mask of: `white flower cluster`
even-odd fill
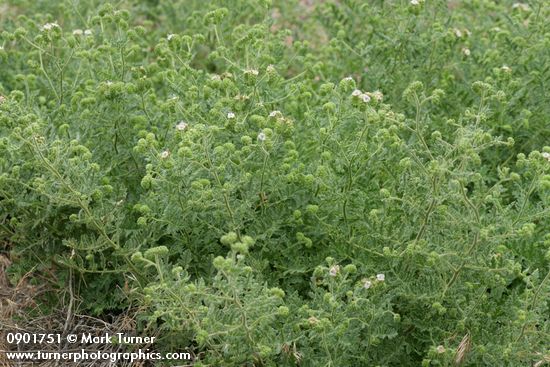
[[[369,103],[371,100],[371,98],[374,98],[377,102],[381,102],[383,100],[383,96],[382,92],[378,91],[372,92],[373,93],[363,92],[358,89],[356,89],[352,92],[351,96],[359,99],[365,103]]]
[[[377,90],[372,93],[372,97],[378,102],[381,102],[383,100],[383,96],[382,92],[381,92]]]
[[[188,125],[186,122],[182,121],[181,121],[176,125],[176,129],[180,131],[183,131],[187,129]]]
[[[293,125],[293,121],[289,118],[284,116],[282,112],[278,110],[273,110],[273,111],[269,113],[268,118],[270,121],[275,121],[277,124],[282,125],[291,126]]]
[[[364,280],[363,285],[363,286],[365,289],[369,289],[373,284],[373,282],[372,281],[367,279],[368,280]],[[376,275],[376,281],[380,282],[384,282],[385,280],[385,274],[381,273],[380,273]]]
[[[84,30],[84,31],[81,29],[76,29],[73,31],[73,35],[78,36],[83,36],[81,35],[87,36],[91,36],[93,34],[92,30],[88,29]]]
[[[234,119],[236,116],[234,112],[228,112],[227,114],[227,118],[230,119]]]
[[[51,23],[47,23],[42,26],[42,31],[49,31],[55,28],[60,28],[60,26],[56,23],[58,22],[55,22]]]
[[[453,32],[457,38],[461,38],[465,35],[469,37],[470,35],[471,37],[471,33],[468,29],[464,28],[463,30],[457,28],[453,28]]]
[[[280,111],[276,110],[272,111],[269,115],[269,117],[274,118],[280,116],[282,116],[282,113]]]
[[[259,71],[255,69],[248,69],[244,71],[245,74],[249,74],[254,76],[258,76],[259,75]]]
[[[368,93],[364,93],[360,90],[356,89],[352,92],[352,97],[354,97],[358,98],[364,102],[366,103],[370,102],[371,98]]]
[[[549,163],[550,161],[550,153],[548,152],[543,152],[542,155],[542,157],[548,161]]]

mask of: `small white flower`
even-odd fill
[[[211,76],[211,79],[215,81],[221,81],[221,76],[216,74],[215,74]]]
[[[255,69],[247,69],[249,70],[245,70],[246,75],[247,74],[250,74],[254,76],[258,76],[259,75],[259,71]]]
[[[0,95],[0,104],[4,103],[6,99],[4,96]]]
[[[273,117],[272,118],[282,115],[282,113],[280,111],[276,110],[272,111],[269,115],[269,117]]]
[[[548,152],[543,152],[542,155],[542,157],[550,162],[550,153]]]
[[[362,95],[362,91],[358,89],[355,89],[352,93],[351,95],[355,97],[358,97]]]
[[[161,152],[160,157],[163,159],[165,159],[169,157],[170,156],[170,152],[168,150],[164,150],[166,151]]]
[[[275,67],[271,64],[267,66],[266,71],[266,72],[271,73],[277,72],[276,71]]]
[[[410,4],[415,6],[418,5],[419,5],[419,0],[411,0],[410,3]]]
[[[469,48],[464,47],[463,49],[462,47],[462,53],[466,56],[470,56],[471,52]]]
[[[260,132],[257,137],[257,139],[261,141],[265,141],[266,140],[266,136],[265,133],[261,132]]]
[[[329,275],[333,277],[334,277],[339,273],[340,267],[339,265],[333,265],[329,270]]]
[[[176,125],[176,129],[180,131],[184,131],[188,126],[187,122],[181,121]]]
[[[236,113],[230,112],[227,113],[227,118],[230,119],[234,119],[236,117],[235,114]]]
[[[378,91],[376,91],[372,93],[372,96],[378,101],[376,102],[381,102],[383,100],[383,96],[382,92]]]
[[[365,289],[369,289],[372,285],[372,282],[369,280],[365,280],[363,284],[363,286]]]
[[[74,31],[73,29],[73,35],[78,36],[84,35],[83,34],[83,30],[79,29],[75,29]]]
[[[47,23],[42,26],[42,30],[44,31],[48,31],[53,29],[54,28],[60,28],[56,21],[52,23]]]
[[[511,68],[506,65],[505,65],[501,67],[501,70],[504,72],[509,73],[511,72]]]
[[[512,9],[518,9],[524,11],[528,11],[530,9],[528,4],[520,3],[515,3],[512,5]]]
[[[353,78],[350,76],[347,77],[342,80],[349,81],[353,81]]]
[[[88,29],[86,29],[85,31],[84,29],[84,34],[85,36],[89,36],[93,34],[92,30]]]
[[[367,94],[366,93],[362,95],[361,98],[364,103],[369,103],[371,99],[371,97]]]
[[[376,275],[376,279],[381,282],[383,282],[385,279],[385,275],[381,273]]]
[[[169,41],[176,35],[174,34],[168,34],[167,36],[167,40]]]
[[[108,80],[107,82],[106,80],[106,85],[109,86],[110,86],[114,83],[112,81]]]
[[[454,28],[454,32],[456,37],[459,38],[463,37],[461,36],[463,35],[461,30],[457,28]]]
[[[445,353],[446,350],[444,346],[443,345],[439,345],[436,349],[437,353],[441,354],[444,353]]]

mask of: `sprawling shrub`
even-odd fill
[[[94,2],[7,2],[0,46],[0,236],[14,261],[11,273],[15,279],[28,272],[55,274],[62,288],[67,274],[74,274],[82,310],[95,315],[113,314],[131,305],[140,309],[140,329],[160,331],[159,349],[193,348],[197,365],[414,366],[486,365],[515,366],[548,362],[550,295],[550,131],[547,93],[550,7],[543,0],[526,4],[485,1],[448,2],[398,1],[378,2],[340,1],[313,2],[223,1],[161,1],[129,1],[118,7]],[[61,299],[60,292],[42,306],[54,308]]]

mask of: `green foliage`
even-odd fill
[[[548,104],[550,7],[544,0],[523,4],[506,1],[425,2],[421,1],[211,1],[125,1],[117,6],[97,1],[7,1],[0,42],[0,241],[9,244],[14,279],[30,271],[55,273],[61,280],[74,271],[83,305],[90,314],[117,312],[131,304],[140,308],[140,328],[161,331],[159,349],[194,348],[198,365],[317,366],[377,366],[530,365],[549,358],[550,332],[550,137]]]

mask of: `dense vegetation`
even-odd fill
[[[0,7],[0,241],[11,258],[10,277],[14,283],[30,271],[36,282],[48,282],[51,291],[40,300],[43,311],[66,307],[68,287],[75,290],[78,312],[100,317],[135,308],[140,332],[158,331],[161,337],[155,347],[164,350],[193,349],[196,366],[523,366],[550,363],[550,2],[539,0],[520,3],[505,0],[425,1],[185,0],[126,0],[115,3],[93,0],[4,0]]]

